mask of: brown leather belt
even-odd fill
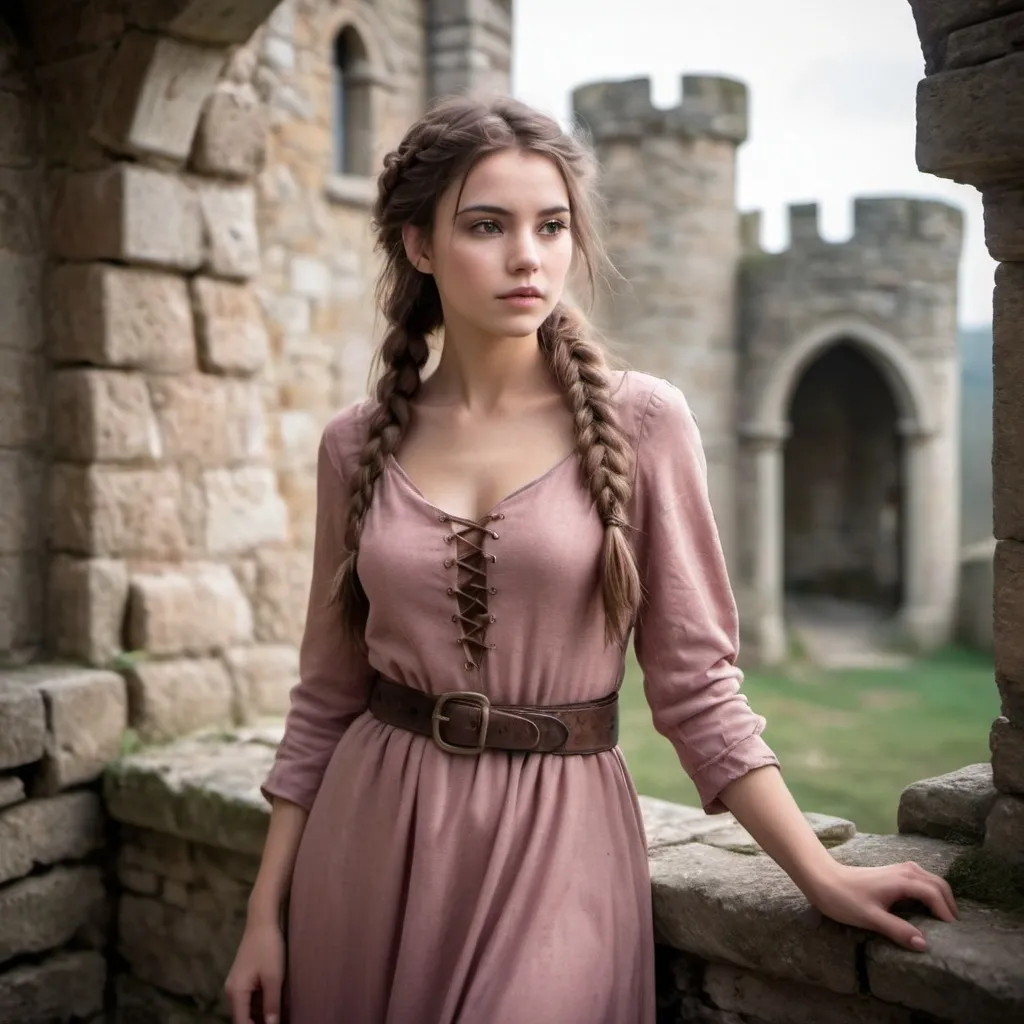
[[[562,755],[596,753],[614,748],[618,738],[618,701],[616,693],[592,702],[552,706],[493,705],[486,695],[469,691],[452,691],[438,695],[429,694],[377,676],[371,686],[369,708],[375,717],[384,723],[432,738],[437,746],[448,753],[477,755],[488,749],[511,751],[552,753]]]

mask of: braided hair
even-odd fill
[[[404,437],[429,353],[428,338],[443,326],[443,309],[433,276],[421,274],[407,259],[402,228],[408,224],[430,234],[439,197],[453,181],[462,181],[475,164],[491,153],[516,148],[545,155],[557,164],[570,198],[572,238],[593,292],[599,265],[608,265],[595,231],[592,186],[596,168],[590,149],[551,118],[518,101],[504,97],[488,103],[468,97],[456,97],[440,102],[410,128],[398,147],[385,156],[372,217],[383,264],[375,295],[388,327],[378,355],[383,369],[376,385],[376,404],[355,472],[351,476],[344,541],[346,554],[335,580],[334,593],[347,631],[362,645],[369,606],[356,571],[360,539],[377,480]],[[539,347],[571,410],[582,475],[604,528],[602,559],[602,593],[608,642],[624,643],[641,600],[638,568],[626,534],[631,482],[628,444],[612,413],[608,358],[581,314],[560,301],[538,330]]]

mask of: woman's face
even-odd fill
[[[573,254],[567,189],[555,162],[544,156],[523,150],[505,150],[485,157],[468,173],[460,194],[458,181],[439,200],[433,235],[424,246],[410,229],[406,235],[407,253],[419,270],[433,274],[440,294],[447,330],[469,330],[496,338],[523,337],[534,333],[561,297]]]

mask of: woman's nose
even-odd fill
[[[512,272],[521,272],[525,270],[536,270],[539,266],[539,253],[536,240],[531,231],[516,235],[510,258]]]

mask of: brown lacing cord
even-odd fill
[[[445,567],[457,566],[457,572],[464,573],[469,579],[457,580],[456,586],[448,588],[448,595],[456,597],[458,611],[451,618],[461,626],[461,634],[457,642],[463,647],[466,669],[479,669],[484,652],[497,646],[485,640],[488,626],[497,620],[490,612],[487,596],[497,592],[488,582],[486,563],[496,563],[496,555],[485,552],[482,544],[473,539],[473,534],[485,534],[496,540],[500,535],[488,525],[491,521],[504,518],[503,513],[486,515],[482,523],[447,514],[440,516],[441,521],[457,524],[464,529],[454,530],[445,536],[446,543],[456,543],[456,556],[445,561]],[[459,553],[460,543],[469,548],[469,552]]]

